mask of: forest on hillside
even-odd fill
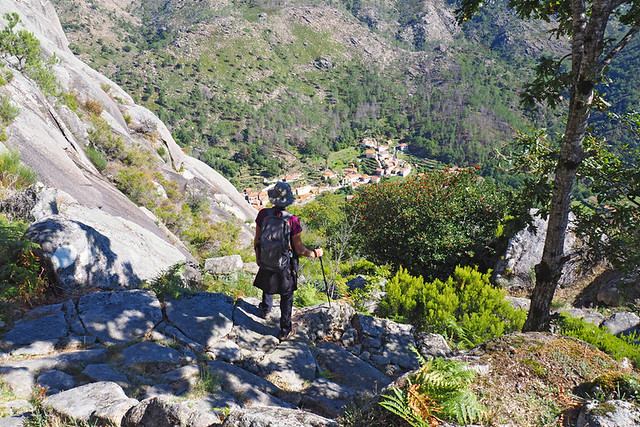
[[[349,52],[350,60],[343,59],[352,47],[341,45],[329,34],[301,21],[291,22],[291,35],[285,43],[270,22],[271,17],[283,16],[296,5],[273,5],[260,2],[234,2],[235,12],[202,5],[165,10],[153,1],[127,11],[140,18],[137,25],[95,2],[90,12],[105,17],[115,29],[112,36],[98,32],[74,0],[57,0],[56,5],[73,51],[100,71],[111,77],[168,124],[176,140],[238,185],[247,177],[275,177],[292,158],[298,158],[301,168],[312,170],[323,165],[328,153],[356,145],[363,136],[411,144],[416,154],[451,165],[481,165],[486,175],[496,175],[494,153],[512,140],[516,131],[535,125],[560,133],[562,121],[546,110],[528,117],[519,103],[523,85],[532,79],[535,65],[541,54],[557,55],[562,44],[548,39],[543,28],[524,27],[516,17],[493,5],[453,34],[451,42],[436,43],[419,38],[424,11],[413,2],[380,3],[374,11],[364,2],[345,2],[341,5],[312,4],[321,10],[333,8],[384,41],[395,57],[386,64],[365,59],[361,52]],[[608,98],[623,100],[619,108],[633,107],[638,94],[630,79],[616,79],[606,90]],[[611,73],[624,77],[638,60],[636,46],[611,67]],[[234,29],[220,28],[221,17],[233,19]],[[384,29],[383,21],[399,23],[393,31]],[[609,135],[616,132],[601,119],[602,127]],[[414,37],[410,40],[400,37],[410,28]]]

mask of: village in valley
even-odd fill
[[[380,145],[375,138],[363,138],[361,142],[361,148],[364,152],[364,158],[355,159],[346,167],[336,170],[329,168],[319,171],[321,175],[321,181],[327,185],[313,185],[308,183],[306,177],[298,173],[289,174],[275,178],[264,180],[265,188],[257,191],[250,188],[244,190],[245,199],[254,207],[259,210],[267,207],[269,201],[267,190],[279,180],[290,184],[296,197],[296,203],[301,204],[310,202],[318,195],[326,191],[335,191],[341,188],[348,187],[355,189],[360,186],[379,183],[383,178],[397,176],[406,177],[412,172],[412,165],[398,156],[399,152],[408,151],[408,145],[404,143],[393,145],[392,140]],[[376,166],[371,174],[361,173],[358,163],[364,162],[375,162]]]

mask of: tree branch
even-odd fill
[[[640,29],[640,22],[636,22],[630,29],[624,37],[613,47],[599,63],[598,73],[601,73],[605,67],[609,65],[615,56],[624,48]]]

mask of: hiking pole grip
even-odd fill
[[[330,308],[331,306],[331,299],[329,293],[329,289],[328,284],[325,273],[322,258],[322,256],[321,256],[317,258],[321,259],[320,260],[321,268],[325,285],[325,292],[327,296],[329,305]],[[318,244],[315,249],[319,249],[320,247]]]

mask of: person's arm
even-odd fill
[[[295,252],[300,256],[303,256],[311,258],[317,258],[323,256],[323,252],[322,248],[317,248],[313,250],[307,249],[302,242],[301,237],[301,233],[295,234],[297,235],[292,236],[292,240]]]
[[[256,225],[255,237],[253,242],[254,246],[254,250],[256,258],[256,262],[259,267],[260,263],[259,257],[260,255],[260,245],[261,227]]]

